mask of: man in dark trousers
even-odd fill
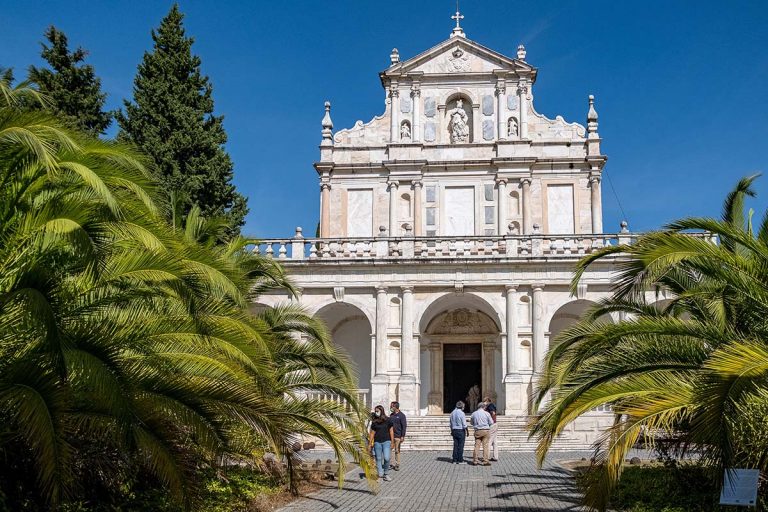
[[[394,439],[391,469],[399,472],[400,466],[400,461],[401,445],[405,438],[407,425],[406,415],[399,409],[399,402],[395,401],[390,403],[390,418],[392,422],[394,430]]]

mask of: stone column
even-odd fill
[[[443,355],[442,344],[438,342],[433,342],[428,345],[428,349],[430,353],[430,391],[428,395],[428,414],[443,414],[442,373],[442,359]]]
[[[592,233],[597,234],[602,233],[603,228],[602,223],[601,187],[601,177],[598,175],[594,175],[589,178],[591,201],[591,213]]]
[[[497,207],[497,235],[504,235],[506,232],[506,220],[508,207],[507,204],[507,194],[506,190],[507,180],[503,178],[496,179],[498,196]]]
[[[414,347],[413,324],[413,286],[402,286],[401,329],[401,374],[399,390],[399,399],[402,409],[408,414],[415,414],[418,408],[418,389],[416,385],[416,367],[418,363],[418,347]]]
[[[532,285],[532,306],[533,310],[532,329],[533,336],[532,345],[532,362],[534,374],[539,374],[544,355],[547,350],[545,334],[544,315],[543,292],[544,284],[538,283]]]
[[[398,199],[397,195],[398,189],[398,181],[388,181],[389,199],[389,236],[391,237],[398,236],[399,230],[397,227],[397,207]]]
[[[331,185],[328,183],[321,183],[321,212],[320,235],[321,238],[325,238],[330,237],[330,193]]]
[[[415,376],[413,353],[413,287],[409,286],[401,286],[402,294],[401,323],[401,371],[403,375]]]
[[[506,328],[507,340],[506,361],[507,375],[517,373],[518,371],[517,351],[518,339],[518,332],[516,308],[517,296],[517,285],[506,285]]]
[[[391,119],[391,134],[390,141],[393,143],[398,142],[400,137],[399,130],[399,93],[397,83],[390,84],[390,97]]]
[[[530,234],[532,230],[531,203],[531,196],[530,192],[531,178],[521,178],[522,192],[522,206],[523,234]]]
[[[520,415],[526,413],[527,395],[526,388],[519,368],[518,355],[518,327],[516,306],[518,297],[516,285],[511,284],[506,286],[506,374],[504,378],[505,400],[504,415]]]
[[[388,350],[387,325],[387,287],[383,285],[376,286],[376,321],[375,344],[375,370],[373,378],[371,380],[371,396],[372,404],[382,404],[386,406],[389,401],[389,378],[387,374],[387,360]]]
[[[384,284],[376,287],[376,339],[375,375],[381,375],[387,373],[387,354],[388,350],[387,335],[387,288]]]
[[[506,87],[505,80],[499,79],[496,86],[497,104],[497,113],[498,139],[501,140],[507,139],[507,128],[504,114],[507,100]]]
[[[495,403],[498,395],[496,388],[495,366],[496,344],[495,338],[483,341],[482,346],[482,374],[483,386],[481,399],[486,396],[490,396]]]
[[[422,182],[416,179],[412,184],[413,189],[414,207],[414,235],[418,237],[423,235],[422,204]]]
[[[412,104],[412,132],[411,136],[413,142],[419,142],[421,138],[420,106],[420,84],[414,83],[411,88]]]
[[[520,139],[528,139],[528,109],[527,98],[529,87],[527,82],[525,79],[521,79],[518,85],[517,93],[518,91],[519,117],[520,115],[519,124]]]

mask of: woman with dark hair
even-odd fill
[[[392,422],[386,414],[383,405],[377,405],[372,414],[369,436],[369,449],[373,451],[375,457],[378,477],[386,481],[390,481],[389,473],[390,465],[391,446],[394,442],[394,431]]]

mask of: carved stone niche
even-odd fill
[[[430,334],[498,334],[499,330],[493,320],[485,314],[479,311],[475,311],[464,308],[460,308],[442,313],[433,319],[426,330]]]

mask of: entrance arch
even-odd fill
[[[370,390],[373,364],[372,359],[373,355],[371,344],[372,327],[368,318],[362,310],[351,304],[344,302],[336,302],[322,307],[316,312],[314,316],[324,321],[327,326],[334,345],[347,355],[353,364],[357,379],[357,387],[362,390]]]
[[[585,299],[579,299],[567,303],[558,308],[552,317],[549,324],[549,347],[554,346],[557,342],[558,335],[570,327],[575,324],[585,316],[589,310],[597,305],[596,303]],[[602,322],[613,323],[612,317],[606,314],[597,319]]]
[[[424,310],[419,323],[422,344],[427,350],[421,360],[421,375],[428,378],[422,379],[421,403],[427,404],[426,413],[431,414],[441,414],[451,412],[458,400],[476,403],[486,395],[497,401],[501,385],[495,379],[501,372],[501,359],[497,351],[500,347],[500,329],[497,313],[487,301],[473,294],[449,294],[436,299]],[[465,411],[470,412],[472,404],[468,403]]]

